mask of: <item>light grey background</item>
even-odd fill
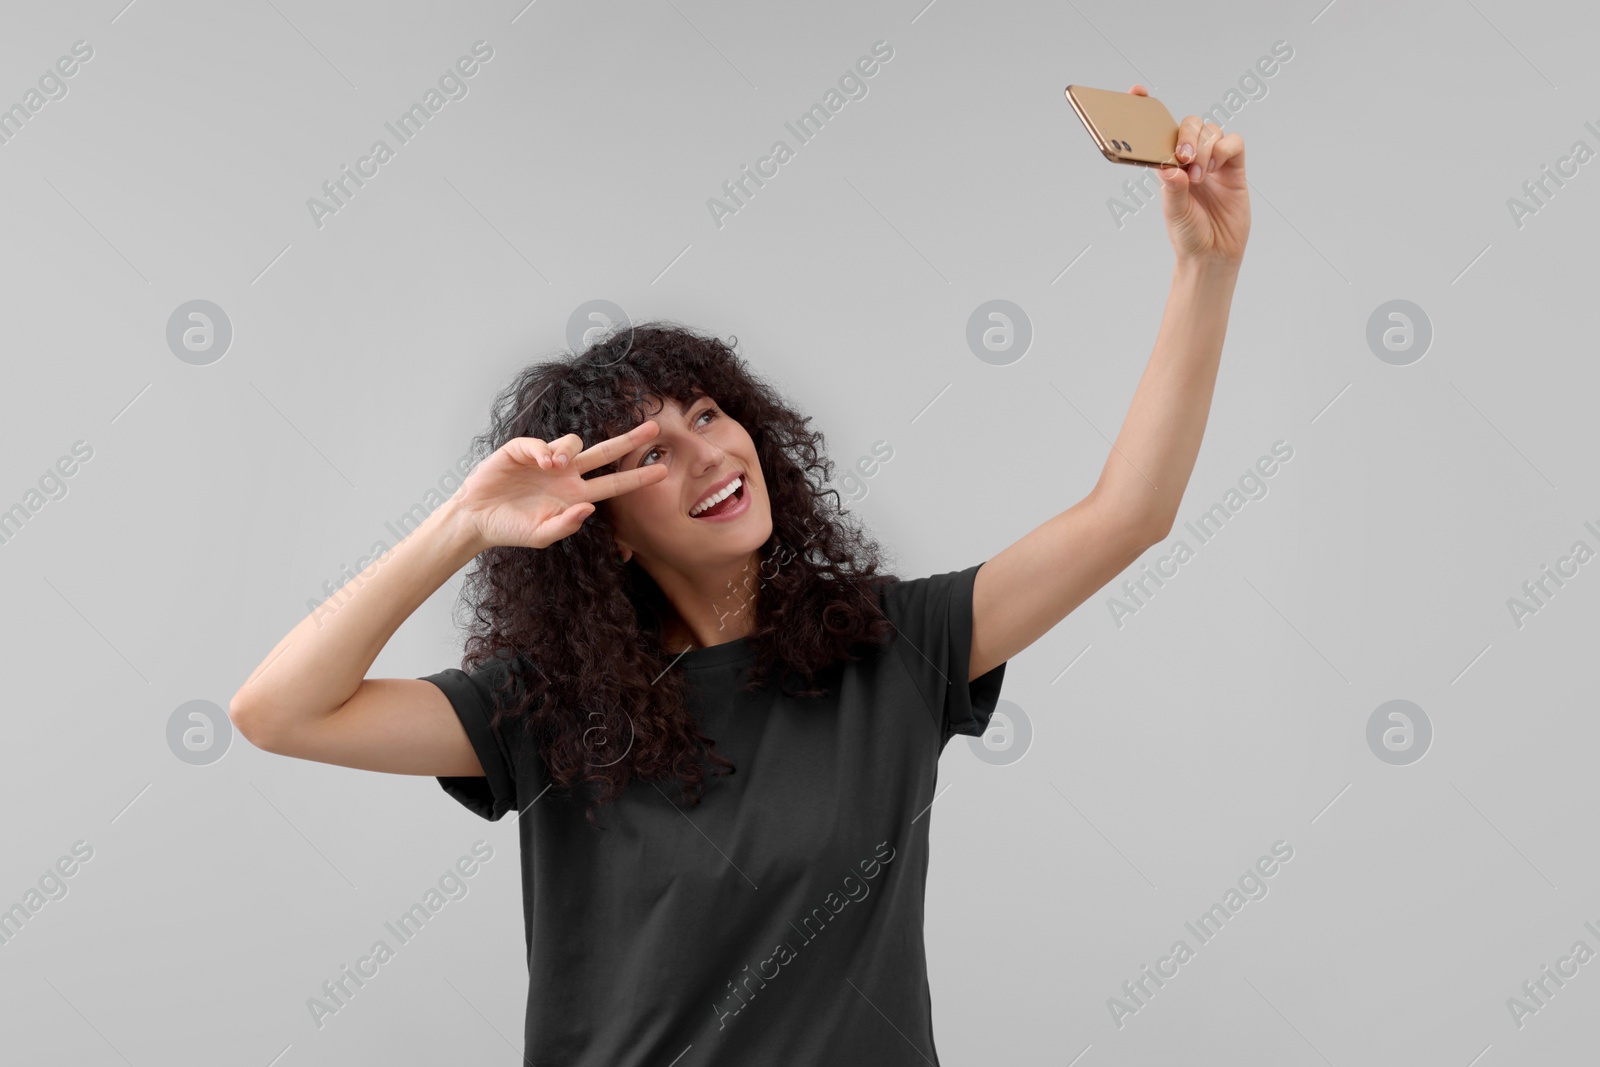
[[[1150,353],[1173,260],[1157,203],[1115,224],[1109,203],[1138,171],[1103,161],[1061,95],[1067,83],[1122,89],[1141,80],[1179,116],[1213,106],[1280,40],[1294,52],[1226,127],[1246,136],[1253,222],[1207,434],[1174,535],[1128,572],[1135,578],[1281,440],[1294,456],[1134,617],[1113,621],[1109,586],[1010,664],[1004,696],[1032,725],[1024,759],[993,766],[958,737],[942,757],[926,920],[937,1039],[945,1064],[1535,1065],[1594,1058],[1600,962],[1591,961],[1519,1028],[1506,1002],[1600,923],[1594,657],[1600,564],[1592,561],[1519,627],[1506,602],[1600,523],[1595,447],[1594,243],[1600,163],[1589,162],[1519,228],[1507,201],[1600,125],[1595,9],[1575,3],[984,3],[367,3],[114,1],[9,7],[0,44],[0,104],[10,104],[81,39],[95,54],[0,150],[6,355],[0,430],[0,507],[11,508],[79,440],[94,454],[0,551],[6,679],[0,905],[11,907],[79,840],[94,853],[0,953],[0,1057],[15,1062],[142,1065],[514,1062],[526,993],[514,819],[483,824],[429,781],[272,757],[235,737],[222,760],[193,767],[168,748],[168,720],[191,699],[222,705],[272,646],[464,452],[496,388],[526,361],[561,350],[569,313],[593,298],[726,334],[824,430],[842,469],[886,440],[894,450],[854,504],[912,577],[986,560],[1091,489]],[[481,838],[495,858],[335,1016],[318,1029],[305,1004]],[[495,57],[321,229],[305,205],[479,39]],[[895,54],[826,128],[719,229],[705,204],[882,39]],[[1278,840],[1295,857],[1135,1015],[1116,1025],[1106,1002],[1158,958]],[[413,678],[459,662],[452,582],[397,633],[371,673]],[[967,348],[967,317],[991,298],[1022,306],[1035,334],[1025,358],[995,367]],[[1424,759],[1395,767],[1367,747],[1368,716],[1399,697],[1425,709],[1435,734]],[[195,367],[167,347],[168,316],[196,298],[221,306],[234,332],[223,359]],[[1391,299],[1418,304],[1434,329],[1424,358],[1395,367],[1368,347],[1367,319]]]

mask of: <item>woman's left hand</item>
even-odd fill
[[[1164,189],[1163,206],[1169,237],[1179,260],[1222,261],[1236,266],[1242,259],[1250,228],[1248,189],[1244,172],[1245,152],[1243,137],[1237,133],[1223,134],[1215,123],[1203,123],[1197,115],[1189,115],[1180,122],[1176,157],[1183,166],[1158,167],[1157,172]],[[1136,95],[1149,96],[1147,89],[1136,83],[1129,91]]]

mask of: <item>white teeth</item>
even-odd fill
[[[742,484],[742,478],[737,477],[723,490],[707,498],[691,510],[690,516],[696,516],[734,493]]]

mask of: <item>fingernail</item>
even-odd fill
[[[1193,182],[1198,183],[1202,180],[1202,172],[1200,166],[1196,163],[1191,163],[1188,168],[1189,177]]]
[[[566,464],[567,458],[566,454],[562,453],[557,455],[555,462],[557,466],[563,466]]]
[[[1218,160],[1214,157],[1208,161],[1207,172],[1209,173],[1214,171],[1218,165]]]
[[[1180,144],[1177,151],[1178,158],[1186,163],[1193,158],[1195,150],[1193,145],[1186,142]]]

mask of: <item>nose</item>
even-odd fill
[[[696,430],[692,435],[692,455],[697,471],[702,474],[720,465],[725,459],[725,451],[706,436],[703,430]]]

